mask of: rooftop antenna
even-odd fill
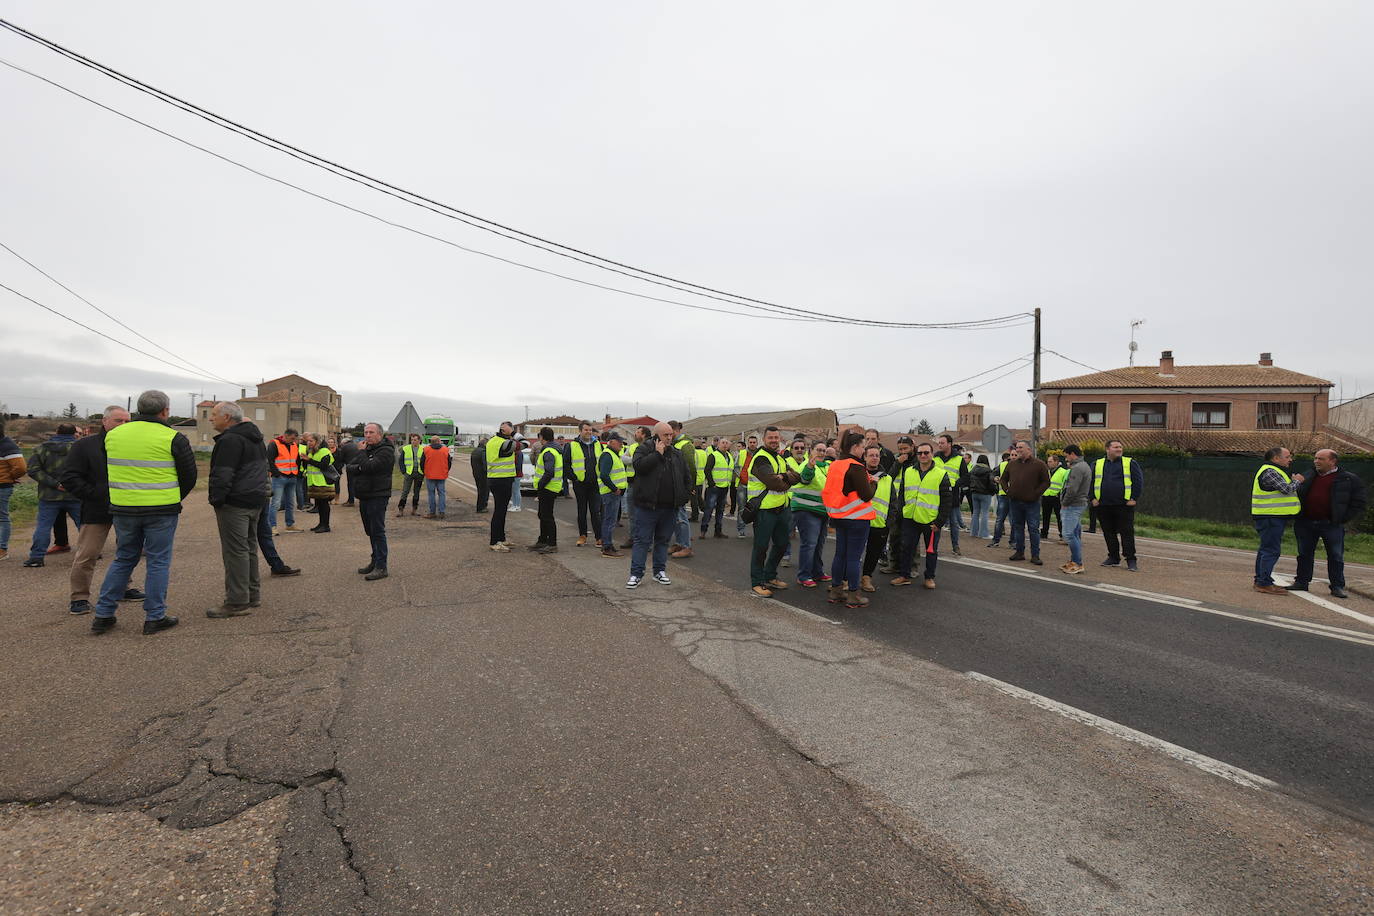
[[[1135,339],[1136,330],[1145,323],[1145,319],[1139,319],[1130,321],[1131,335],[1131,339],[1129,345],[1129,366],[1133,367],[1135,354],[1138,349],[1138,345]]]

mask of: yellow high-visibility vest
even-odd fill
[[[143,508],[176,505],[181,499],[178,477],[170,446],[177,433],[168,426],[156,421],[136,420],[119,425],[105,434],[110,501],[112,507]]]

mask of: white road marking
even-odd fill
[[[1313,594],[1309,591],[1299,591],[1291,593],[1321,607],[1369,624],[1374,624],[1374,617],[1351,610],[1325,598]],[[1291,584],[1292,579],[1285,576],[1274,576],[1275,584],[1286,585]]]
[[[990,677],[974,671],[966,671],[967,677],[989,685],[1010,696],[1027,701],[1036,706],[1097,729],[1122,739],[1161,752],[1170,757],[1242,786],[1258,789],[1279,789],[1278,784],[1266,778],[1121,724]]]
[[[1359,631],[1312,622],[1283,617],[1278,615],[1269,615],[1270,619],[1288,624],[1294,624],[1339,633],[1360,637],[1364,639],[1374,640],[1374,635],[1366,631]]]
[[[1196,563],[1197,560],[1159,555],[1155,555],[1144,553],[1138,553],[1138,556],[1143,557],[1148,557],[1154,559],[1170,560],[1171,561],[1189,563]]]
[[[1183,604],[1193,606],[1204,604],[1201,600],[1187,597],[1162,594],[1109,583],[1097,583],[1094,587],[1099,590],[1151,600],[1162,601],[1172,604]]]

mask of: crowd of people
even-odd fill
[[[880,571],[894,589],[914,585],[918,570],[925,589],[935,589],[942,535],[959,557],[961,535],[999,548],[1009,527],[1010,560],[1042,565],[1041,544],[1054,523],[1071,556],[1059,571],[1081,574],[1083,520],[1101,528],[1108,555],[1101,565],[1136,571],[1135,509],[1144,492],[1144,471],[1117,440],[1107,442],[1104,456],[1088,462],[1075,444],[1041,461],[1029,441],[1018,441],[993,468],[985,454],[971,460],[946,434],[927,441],[901,435],[893,453],[874,429],[786,442],[776,426],[746,437],[689,438],[678,420],[635,429],[629,443],[615,430],[600,436],[585,422],[576,438],[561,443],[547,426],[528,444],[508,421],[473,451],[478,513],[490,503],[489,550],[508,553],[507,512],[519,510],[520,483],[527,464],[538,506],[539,534],[528,550],[557,553],[556,499],[576,499],[577,546],[591,542],[607,558],[629,557],[628,589],[637,588],[647,575],[669,586],[668,561],[694,557],[693,538],[727,538],[726,520],[733,517],[736,538],[752,538],[748,589],[762,599],[790,587],[779,569],[796,565],[795,585],[806,590],[826,586],[828,601],[854,609],[867,607]],[[104,633],[115,625],[118,602],[143,601],[145,635],[177,625],[165,609],[172,550],[183,501],[197,484],[197,461],[188,441],[168,425],[168,395],[151,389],[139,396],[136,414],[112,405],[88,429],[65,423],[27,459],[0,426],[0,560],[8,555],[10,492],[26,473],[40,486],[37,519],[26,567],[41,567],[49,553],[69,549],[58,523],[68,517],[79,530],[69,584],[71,614],[94,613],[92,632]],[[453,452],[439,437],[396,445],[378,423],[365,423],[362,441],[288,429],[268,440],[235,402],[219,402],[208,412],[215,436],[206,491],[216,516],[224,570],[225,600],[205,613],[212,619],[242,616],[261,604],[260,555],[274,577],[300,574],[281,559],[274,537],[297,531],[295,512],[316,514],[315,534],[330,534],[331,505],[357,506],[370,547],[369,561],[357,571],[368,582],[388,577],[386,522],[396,470],[403,481],[395,516],[417,515],[423,484],[429,519],[444,519]],[[1255,568],[1255,590],[1275,596],[1310,587],[1317,543],[1326,550],[1331,594],[1344,599],[1343,530],[1367,508],[1364,482],[1339,467],[1339,456],[1327,448],[1316,453],[1313,475],[1289,474],[1292,455],[1279,446],[1268,452],[1252,484],[1251,512],[1260,541]],[[1291,586],[1277,587],[1271,575],[1290,519],[1298,536],[1298,574]],[[113,529],[116,552],[92,606],[93,569]],[[138,563],[145,564],[142,588],[130,582]],[[625,523],[630,536],[617,546],[614,532]]]

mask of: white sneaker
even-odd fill
[[[523,507],[518,506],[511,506],[509,509],[510,512],[521,512]]]
[[[662,585],[671,585],[671,580],[665,571],[654,572],[653,577],[655,581]]]
[[[642,577],[632,575],[628,577],[625,587],[627,589],[635,589],[640,583]]]
[[[496,552],[510,552],[510,547],[503,543],[491,544],[489,550]]]

